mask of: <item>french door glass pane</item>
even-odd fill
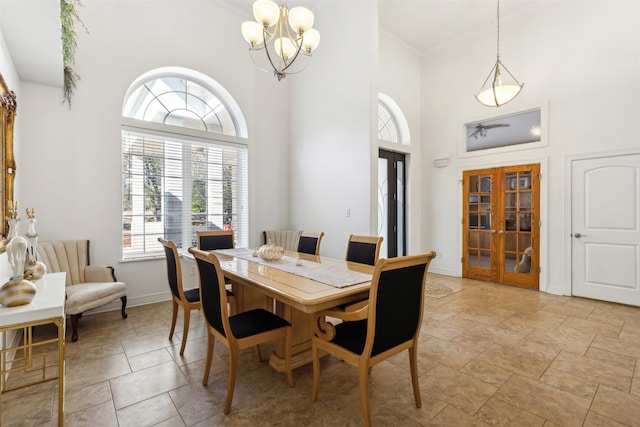
[[[383,237],[380,253],[380,257],[384,258],[388,257],[387,243],[388,241],[388,212],[389,208],[388,204],[389,200],[388,179],[388,159],[379,157],[378,160],[378,235]]]
[[[405,208],[404,203],[404,163],[403,161],[396,161],[397,169],[397,185],[396,189],[397,193],[397,215],[396,219],[397,229],[397,256],[404,256],[404,231],[403,227],[405,222],[404,215]]]

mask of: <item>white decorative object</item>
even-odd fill
[[[7,211],[9,215],[6,219],[8,223],[9,228],[7,237],[6,242],[8,243],[14,237],[19,234],[18,231],[20,218],[18,216],[18,208],[19,202],[10,200],[6,203],[8,203],[8,207]]]
[[[44,263],[37,260],[36,253],[38,235],[35,229],[36,220],[35,217],[35,211],[32,207],[31,211],[27,208],[26,212],[27,214],[29,227],[25,237],[27,238],[28,246],[27,251],[28,257],[24,272],[24,278],[36,280],[42,278],[46,272],[46,267]]]
[[[264,245],[259,249],[258,254],[261,258],[267,261],[272,261],[279,260],[284,254],[284,250],[282,247],[274,245],[270,240],[268,243]]]
[[[36,294],[36,286],[30,281],[24,279],[24,267],[26,259],[27,249],[27,242],[25,238],[20,236],[16,236],[11,239],[6,248],[7,253],[12,266],[13,274],[10,280],[3,285],[0,289],[0,302],[3,306],[10,307],[22,305],[30,303],[34,298]]]

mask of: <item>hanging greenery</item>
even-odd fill
[[[63,72],[64,76],[63,89],[63,101],[71,105],[71,98],[76,87],[76,83],[80,78],[73,68],[75,61],[75,54],[77,45],[75,27],[75,21],[79,21],[88,33],[88,30],[78,15],[77,7],[83,6],[79,0],[60,0],[61,35],[63,59]]]

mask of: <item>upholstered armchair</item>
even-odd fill
[[[265,230],[263,234],[264,243],[268,243],[270,242],[277,246],[283,247],[285,250],[292,251],[297,251],[298,249],[299,241],[302,230]]]
[[[116,280],[113,267],[100,265],[90,265],[88,240],[72,240],[68,241],[39,242],[37,248],[37,259],[44,263],[49,273],[66,272],[66,290],[65,313],[70,316],[72,329],[72,342],[78,341],[78,322],[84,312],[107,304],[119,298],[122,302],[121,311],[122,318],[127,318],[126,310],[127,294],[126,284]]]

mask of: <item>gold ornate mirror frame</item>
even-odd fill
[[[1,74],[0,76],[0,150],[1,150],[0,157],[0,189],[1,193],[0,216],[2,223],[2,227],[1,231],[3,238],[0,244],[0,253],[5,251],[5,241],[8,231],[8,225],[6,220],[8,205],[8,201],[13,200],[14,181],[16,169],[13,147],[13,136],[14,122],[17,105],[15,93],[9,90]]]

